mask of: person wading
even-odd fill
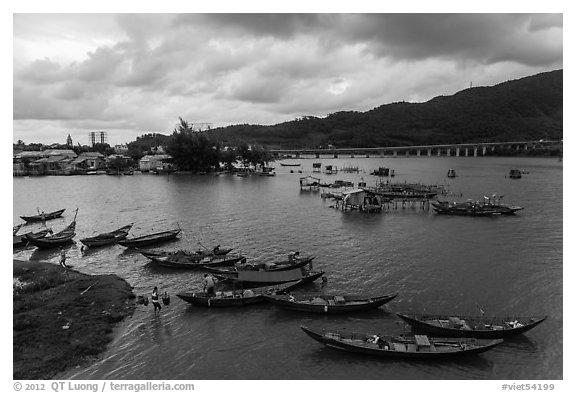
[[[158,288],[156,287],[154,287],[151,297],[152,303],[154,307],[154,310],[155,314],[157,309],[159,313],[161,309],[162,308],[159,301]]]

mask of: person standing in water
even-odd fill
[[[159,313],[161,309],[162,308],[159,301],[158,288],[156,287],[154,287],[151,298],[153,306],[154,306],[154,310],[155,314],[157,309]]]

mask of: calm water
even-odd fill
[[[69,263],[82,272],[98,274],[116,273],[135,287],[135,294],[150,294],[153,285],[173,295],[171,303],[156,318],[151,307],[138,306],[133,317],[121,324],[113,341],[98,363],[65,373],[62,378],[101,379],[562,379],[563,318],[562,263],[562,164],[553,158],[359,158],[321,159],[323,165],[358,166],[366,172],[317,176],[329,182],[338,179],[375,183],[377,178],[368,174],[381,165],[395,169],[397,181],[448,184],[453,194],[446,199],[478,199],[496,192],[505,196],[503,202],[525,206],[515,217],[482,218],[437,216],[431,211],[406,208],[370,215],[357,212],[343,212],[330,208],[332,201],[321,199],[319,192],[300,192],[298,178],[312,172],[312,159],[299,159],[305,174],[289,173],[292,168],[276,165],[276,178],[241,178],[233,176],[152,175],[13,178],[14,225],[21,222],[19,215],[35,214],[37,207],[45,211],[67,208],[64,218],[48,222],[56,231],[68,224],[78,206],[77,239],[134,222],[133,236],[177,227],[183,228],[181,239],[158,248],[170,249],[220,245],[233,248],[252,260],[263,261],[284,258],[291,249],[318,256],[313,267],[326,271],[329,292],[377,294],[399,291],[399,297],[383,309],[366,314],[343,316],[307,315],[274,308],[266,304],[240,309],[206,309],[194,307],[173,296],[180,291],[200,288],[201,273],[155,268],[140,254],[117,245],[81,254],[79,241],[69,247]],[[402,333],[403,328],[392,312],[435,312],[477,314],[477,303],[489,314],[548,315],[548,320],[537,328],[482,355],[448,361],[426,363],[375,359],[328,349],[307,337],[299,328],[300,324],[312,326],[343,327],[360,331]],[[58,263],[58,251],[40,251],[30,248],[14,253],[15,258]],[[530,171],[521,180],[510,179],[505,176],[511,167]],[[446,179],[447,169],[455,168],[458,178]],[[320,284],[313,284],[307,291],[318,289]]]

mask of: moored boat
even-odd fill
[[[51,229],[46,229],[36,232],[31,232],[24,234],[18,235],[14,234],[13,237],[13,248],[22,247],[26,246],[28,244],[28,240],[26,236],[27,235],[33,236],[34,237],[38,239],[41,238],[45,237],[47,234],[51,232]]]
[[[269,272],[274,271],[282,271],[298,269],[310,264],[310,266],[315,257],[314,255],[310,257],[300,258],[294,262],[285,261],[276,263],[271,262],[267,263],[261,263],[257,264],[249,263],[244,262],[236,264],[232,267],[224,269],[209,269],[216,273],[230,273],[237,272],[242,270],[255,271],[265,271]]]
[[[185,269],[200,269],[204,268],[207,269],[221,267],[232,266],[236,263],[244,261],[245,257],[241,255],[224,255],[208,257],[200,257],[176,254],[164,256],[156,256],[140,251],[141,253],[156,265],[167,267]]]
[[[39,222],[53,219],[57,218],[61,216],[65,210],[66,209],[63,209],[59,210],[47,213],[42,212],[42,213],[36,215],[30,216],[20,216],[20,218],[27,222]]]
[[[175,230],[170,230],[132,238],[127,238],[123,240],[118,241],[118,245],[119,244],[126,247],[140,247],[152,245],[157,244],[171,240],[175,239],[182,229],[177,229]]]
[[[35,237],[33,234],[25,234],[27,241],[39,248],[53,248],[70,243],[75,235],[76,217],[78,211],[76,208],[76,213],[74,219],[66,228],[59,232],[55,234],[50,235],[46,235],[40,238]]]
[[[265,302],[264,295],[269,294],[280,294],[304,284],[304,280],[299,282],[283,284],[272,286],[266,286],[248,289],[244,289],[224,291],[216,291],[214,296],[210,296],[203,292],[188,292],[176,294],[178,297],[187,302],[197,306],[222,308],[225,307],[236,307]]]
[[[393,300],[398,295],[396,293],[375,297],[369,297],[353,295],[336,295],[308,294],[304,295],[292,294],[265,295],[267,301],[286,309],[297,311],[320,313],[348,313],[364,311],[375,309]]]
[[[511,169],[508,177],[514,179],[518,179],[522,178],[522,173],[520,170],[516,169]]]
[[[270,272],[266,271],[244,271],[221,273],[214,273],[213,275],[220,280],[226,283],[248,287],[282,284],[283,283],[294,282],[305,279],[305,280],[312,281],[322,276],[325,272],[322,271],[318,272],[310,271],[303,269],[295,269],[297,270],[275,271]]]
[[[451,178],[455,178],[456,177],[456,173],[454,169],[449,169],[447,173],[447,177]]]
[[[396,336],[328,330],[314,330],[302,325],[301,330],[317,341],[329,347],[345,351],[376,356],[415,359],[429,359],[444,358],[484,352],[503,342],[501,339],[487,340],[460,338],[435,338],[424,335],[416,335],[412,337]]]
[[[132,223],[116,230],[109,232],[99,234],[95,236],[86,238],[80,239],[81,242],[88,247],[97,247],[107,245],[114,244],[121,240],[125,239],[133,225]]]
[[[496,339],[505,338],[524,333],[538,325],[544,321],[547,317],[524,317],[510,316],[506,317],[488,316],[470,316],[411,314],[397,313],[399,317],[411,326],[414,330],[439,336],[458,337],[465,337],[487,339]]]

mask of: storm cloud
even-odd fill
[[[438,95],[452,94],[471,85],[489,85],[563,67],[563,14],[144,14],[14,14],[14,39],[13,138],[31,142],[63,142],[68,134],[81,143],[87,143],[87,132],[107,129],[111,143],[129,142],[144,132],[170,133],[180,116],[191,122],[211,122],[215,127],[241,123],[273,124],[304,115],[322,116],[342,110],[366,111],[382,104],[399,101],[424,101]]]

